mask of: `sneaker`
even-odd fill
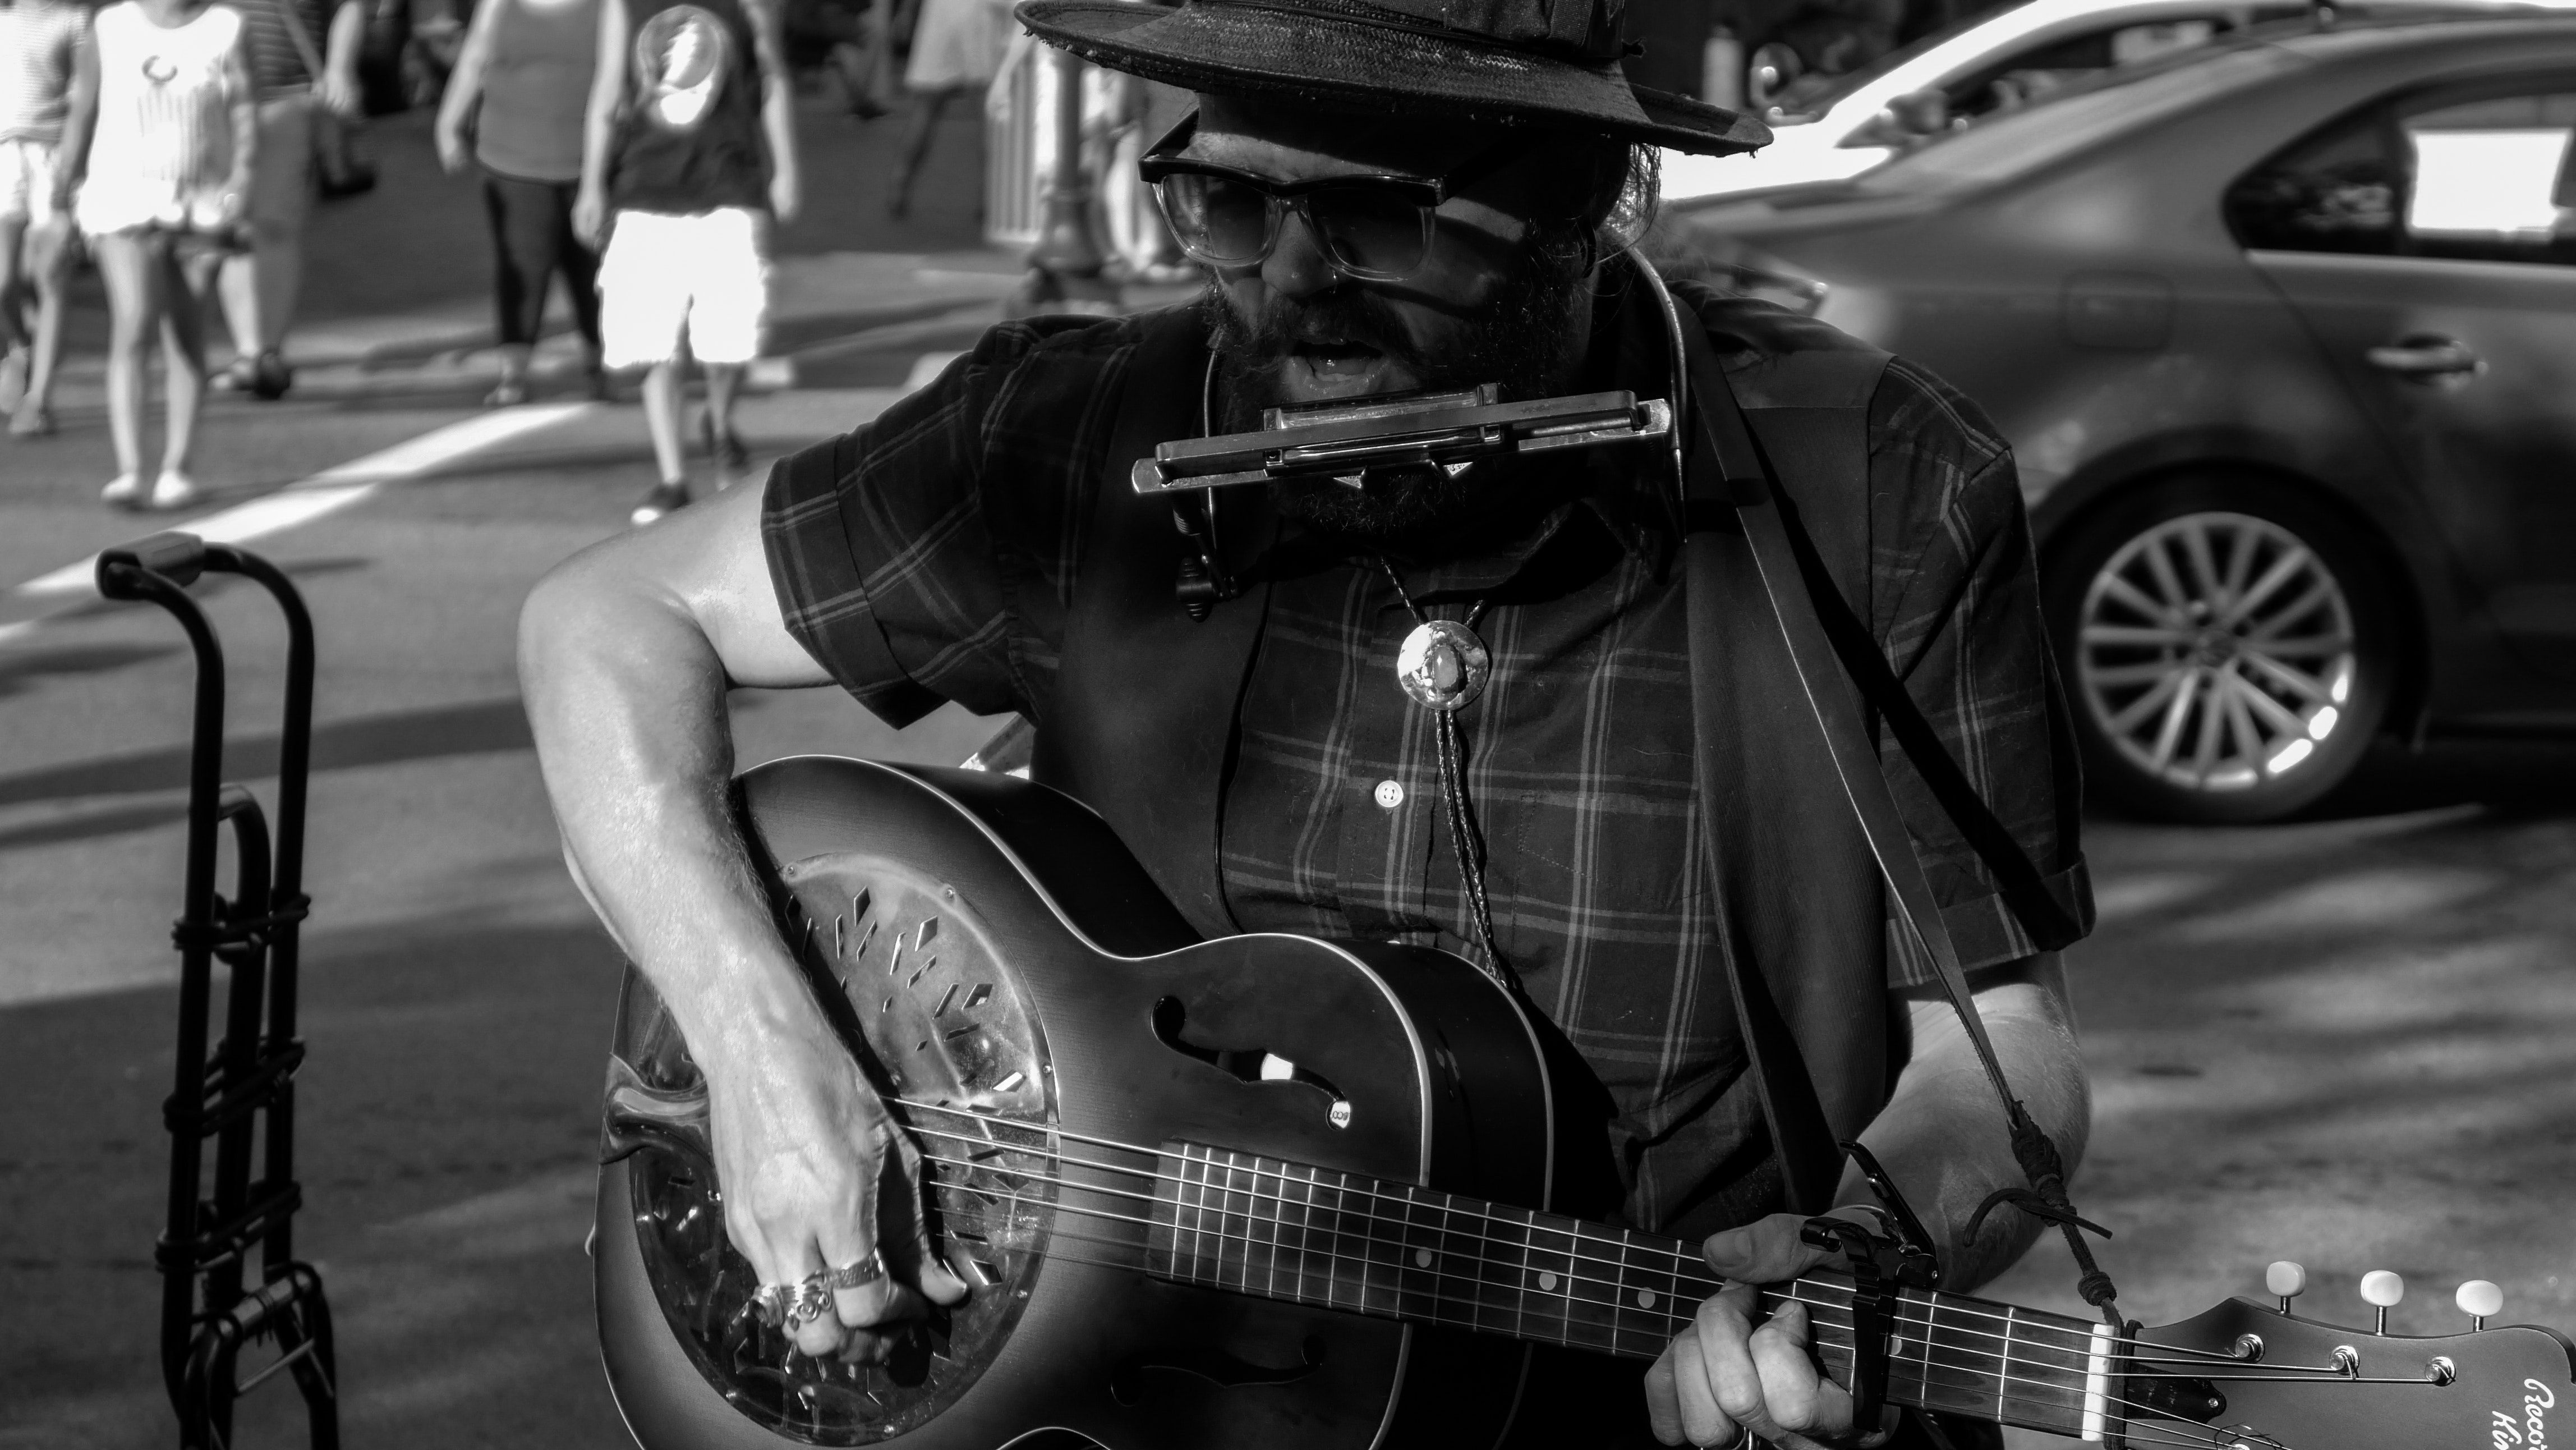
[[[151,491],[147,507],[157,511],[175,510],[190,506],[199,500],[201,491],[185,474],[165,469],[159,476]]]
[[[282,398],[292,386],[293,372],[276,349],[260,352],[253,363],[247,388],[253,396],[264,401],[272,401]]]
[[[144,488],[140,475],[133,473],[125,473],[116,477],[101,490],[101,500],[112,506],[126,508],[139,507],[144,494]]]
[[[11,419],[9,430],[11,437],[30,438],[48,436],[56,432],[56,421],[50,409],[40,404],[30,404],[22,399]]]
[[[253,387],[256,376],[256,360],[249,355],[238,355],[223,368],[210,375],[208,385],[212,390],[220,392],[235,392],[248,391]]]
[[[690,501],[689,485],[684,481],[658,483],[630,513],[630,523],[637,527],[648,525],[687,505]]]
[[[728,430],[716,437],[712,452],[718,467],[728,477],[739,475],[747,470],[750,462],[749,450],[739,435]]]
[[[522,380],[515,379],[505,379],[493,388],[483,400],[483,406],[488,409],[510,408],[525,405],[530,399],[530,391]]]

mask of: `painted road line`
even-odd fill
[[[602,405],[586,401],[522,406],[479,414],[339,465],[272,492],[206,516],[173,525],[212,543],[240,543],[290,530],[359,503],[385,485],[424,476],[469,455],[519,439]],[[95,555],[16,586],[5,598],[60,598],[67,607],[95,597]],[[0,642],[5,642],[43,622],[41,617],[0,626]]]

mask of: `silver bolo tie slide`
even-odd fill
[[[1142,495],[1326,477],[1362,489],[1371,470],[1435,465],[1456,476],[1481,459],[1648,442],[1670,437],[1673,410],[1665,399],[1638,400],[1631,391],[1610,391],[1502,404],[1496,384],[1485,384],[1469,390],[1375,397],[1348,404],[1321,404],[1265,410],[1261,431],[1168,441],[1133,466],[1133,486]]]

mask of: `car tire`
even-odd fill
[[[2043,585],[2048,623],[2094,795],[2150,819],[2240,824],[2280,818],[2318,800],[2352,772],[2377,734],[2396,690],[2403,655],[2392,572],[2368,535],[2341,512],[2292,485],[2245,475],[2199,475],[2163,479],[2116,498],[2080,519],[2051,548]]]

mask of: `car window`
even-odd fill
[[[2230,188],[2224,207],[2232,231],[2248,247],[2576,264],[2576,76],[2559,76],[2462,93],[2458,90],[2383,102],[2325,128],[2254,169]]]
[[[2051,39],[1959,77],[1942,87],[1952,117],[1974,118],[2021,107],[2104,71],[2204,45],[2232,24],[2228,16],[2212,16],[2109,26]]]
[[[2002,180],[2047,166],[2117,135],[2151,126],[2219,95],[2276,80],[2313,64],[2295,51],[2264,44],[2218,45],[2101,73],[2045,105],[1999,115],[1974,126],[1950,132],[1865,174],[1855,184],[1861,191],[1914,193],[1961,184]]]

